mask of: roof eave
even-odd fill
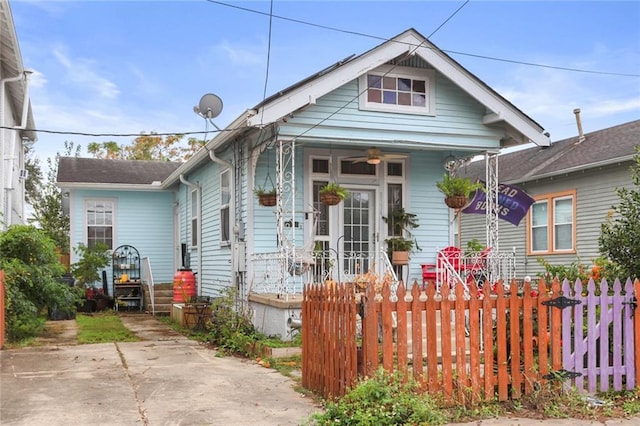
[[[62,189],[73,190],[103,190],[126,191],[162,191],[166,189],[160,183],[145,184],[133,184],[111,183],[101,183],[79,182],[57,182],[55,185]]]
[[[500,95],[413,29],[411,29],[365,53],[334,68],[329,72],[320,75],[289,91],[284,91],[283,95],[275,98],[270,102],[259,107],[255,115],[248,120],[249,125],[264,125],[278,120],[286,115],[315,102],[317,98],[373,69],[405,53],[419,56],[481,103],[494,112],[493,121],[503,121],[521,134],[523,138],[514,138],[517,144],[533,143],[539,146],[549,146],[551,142],[548,136],[543,134],[544,130],[541,126]],[[339,74],[339,78],[334,77]]]
[[[507,184],[513,184],[526,182],[553,177],[570,173],[601,167],[617,164],[625,162],[633,161],[635,155],[628,155],[624,156],[592,163],[580,165],[573,167],[537,175],[525,176],[523,178],[506,181]]]
[[[208,142],[187,161],[178,168],[162,182],[162,186],[165,190],[179,181],[181,175],[188,175],[189,172],[198,167],[201,161],[209,157],[209,151],[214,150],[221,146],[243,131],[247,128],[247,119],[256,113],[252,110],[246,110],[224,129],[218,133],[215,137]]]

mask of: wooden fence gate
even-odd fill
[[[637,321],[634,328],[635,309],[637,302],[632,281],[628,279],[622,292],[622,285],[618,279],[610,287],[604,279],[598,288],[593,280],[589,281],[586,287],[578,280],[573,286],[566,279],[563,284],[563,295],[567,299],[562,299],[555,305],[562,310],[563,369],[567,380],[564,384],[590,392],[605,392],[611,389],[618,391],[625,389],[630,390],[634,389],[637,383],[636,378],[640,353],[635,352],[639,344],[637,334],[640,330]]]
[[[472,283],[467,293],[460,284],[451,289],[448,284],[442,285],[439,294],[432,285],[423,292],[415,282],[409,293],[401,282],[393,296],[389,286],[383,286],[381,293],[375,293],[373,282],[362,295],[356,294],[353,285],[347,284],[331,287],[314,284],[305,287],[302,309],[303,366],[302,371],[303,386],[326,397],[339,397],[363,375],[370,376],[380,367],[416,379],[427,392],[439,395],[451,403],[515,399],[534,391],[538,384],[557,379],[573,379],[565,383],[590,390],[597,384],[602,391],[608,387],[632,389],[639,381],[640,312],[631,319],[636,295],[640,293],[640,280],[632,284],[629,280],[622,294],[619,283],[611,290],[602,282],[599,294],[591,282],[586,296],[577,282],[573,288],[566,281],[562,288],[557,280],[549,287],[541,280],[534,291],[527,282],[520,290],[514,281],[508,287],[499,282],[492,293],[485,296]],[[595,322],[597,311],[601,322]],[[595,348],[602,352],[596,356]]]

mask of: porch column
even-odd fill
[[[498,231],[499,210],[498,199],[498,151],[487,151],[485,154],[486,176],[486,208],[485,212],[486,230],[486,235],[487,247],[491,247],[492,253],[496,255],[496,260],[499,252]],[[489,262],[490,266],[489,277],[492,282],[497,273],[497,266],[496,262]]]

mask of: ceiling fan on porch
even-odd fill
[[[367,156],[348,157],[344,160],[355,162],[353,163],[365,162],[369,164],[376,165],[383,161],[402,159],[408,157],[408,154],[392,153],[384,153],[377,148],[371,148],[367,150]]]

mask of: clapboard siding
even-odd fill
[[[344,129],[348,127],[350,139],[382,139],[413,140],[432,143],[452,143],[455,137],[455,144],[473,146],[479,142],[498,147],[501,134],[498,130],[482,125],[482,117],[486,112],[483,106],[455,86],[446,78],[438,75],[436,91],[436,115],[432,116],[359,110],[357,81],[354,80],[318,99],[316,104],[295,113],[293,118],[281,126],[281,135],[295,136],[300,133],[299,128],[306,128],[322,122],[321,126],[316,127],[305,133],[305,137],[317,137],[336,138],[345,137]],[[378,134],[382,130],[384,135]]]
[[[86,244],[86,228],[85,201],[89,200],[104,199],[114,200],[115,204],[114,248],[120,245],[127,244],[136,247],[141,257],[149,257],[153,270],[155,282],[171,282],[174,273],[173,262],[173,215],[172,206],[173,196],[172,192],[148,191],[112,191],[78,190],[74,192],[71,207],[73,211],[72,217],[74,221],[70,235],[70,241],[71,247],[77,247],[78,243]],[[106,270],[108,282],[112,283],[112,273],[110,265]],[[76,262],[80,259],[73,252],[71,262]]]
[[[220,174],[224,171],[224,167],[211,161],[204,167],[199,169],[194,176],[200,183],[202,190],[202,207],[201,240],[200,245],[202,266],[200,272],[201,293],[204,295],[213,296],[219,295],[222,288],[230,285],[232,276],[230,258],[231,260],[231,245],[221,243],[221,230],[220,213],[221,201]],[[230,209],[230,219],[233,223],[235,219],[233,209]],[[227,153],[218,156],[228,161],[230,155]],[[233,170],[231,170],[231,179],[233,179]]]
[[[576,193],[576,253],[544,255],[544,259],[554,265],[569,265],[574,262],[580,262],[586,265],[592,264],[593,260],[600,256],[598,244],[601,225],[606,219],[613,206],[620,203],[615,188],[624,187],[631,187],[630,162],[575,172],[529,182],[515,184],[532,196],[550,194],[574,189]],[[525,219],[516,227],[504,221],[499,222],[499,247],[501,251],[516,248],[517,270],[519,276],[529,275],[533,277],[544,271],[537,259],[538,255],[526,255],[527,227]],[[465,215],[462,218],[461,236],[463,247],[469,239],[476,238],[484,243],[486,231],[483,215]]]

